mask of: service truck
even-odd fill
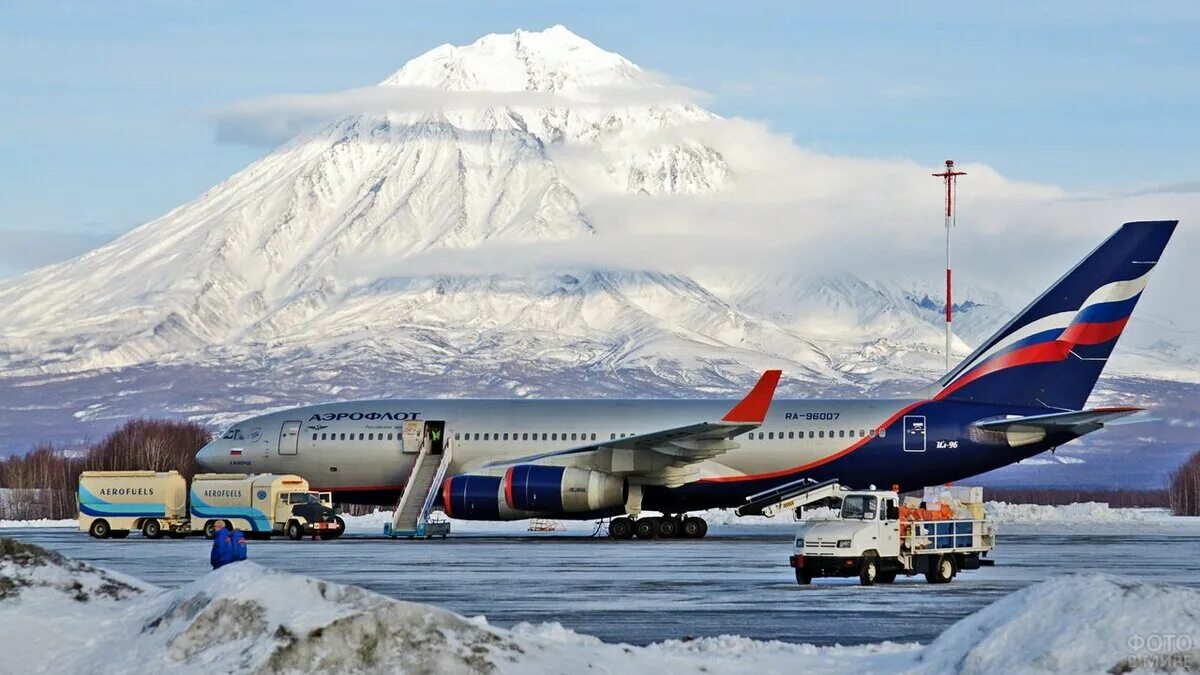
[[[924,504],[902,508],[899,496],[895,491],[868,490],[845,492],[837,518],[807,521],[798,529],[790,562],[798,584],[807,585],[816,577],[858,577],[862,585],[893,583],[898,575],[923,574],[929,583],[949,583],[959,571],[975,569],[994,562],[986,558],[995,546],[995,525],[983,515],[981,491],[978,504],[955,504],[961,519],[946,505]]]
[[[297,541],[307,535],[317,535],[324,539],[334,539],[344,532],[345,522],[333,511],[331,493],[310,491],[308,482],[300,476],[287,474],[222,474],[209,473],[194,475],[190,495],[191,528],[202,532],[211,539],[215,522],[222,520],[256,537],[267,537],[280,532]]]
[[[188,532],[190,525],[187,506],[187,482],[177,471],[162,472],[146,471],[86,471],[81,474],[78,485],[79,528],[97,539],[124,538],[133,530],[140,530],[143,536],[150,539],[159,539],[165,534],[179,538]]]

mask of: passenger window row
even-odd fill
[[[348,434],[344,433],[329,433],[312,433],[312,441],[321,440],[347,440],[390,441],[394,438],[399,440],[399,434],[390,433],[384,434],[383,432],[375,433],[358,433],[356,438],[356,434],[352,433]]]
[[[837,430],[807,430],[807,438],[862,438],[879,436],[886,437],[886,429],[873,429],[867,430],[863,429],[853,430],[841,429]],[[804,439],[806,431],[770,432],[751,432],[746,435],[747,440],[785,440]]]
[[[458,440],[517,441],[556,441],[560,440],[567,441],[594,441],[597,437],[597,433],[578,432],[572,433],[544,432],[540,433],[518,432],[503,433],[499,432],[456,432],[453,439]]]

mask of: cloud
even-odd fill
[[[321,94],[292,94],[263,97],[236,103],[211,111],[209,116],[215,124],[217,142],[260,146],[277,146],[325,122],[351,115],[391,114],[430,114],[442,111],[478,110],[501,107],[529,109],[562,107],[603,109],[670,102],[700,101],[708,97],[703,92],[671,84],[651,84],[635,86],[606,86],[582,88],[561,92],[531,91],[455,91],[430,87],[379,85]]]
[[[374,267],[370,260],[352,261],[350,267],[364,277],[486,273],[520,275],[538,271],[587,269],[678,272],[704,278],[725,271],[797,274],[851,273],[863,277],[939,289],[944,257],[941,184],[931,174],[943,168],[902,159],[844,157],[813,152],[753,121],[719,119],[621,139],[619,151],[635,153],[664,146],[699,144],[717,151],[736,177],[732,186],[711,194],[636,195],[627,193],[607,172],[613,147],[555,146],[550,151],[598,234],[573,241],[535,243],[492,242],[467,250],[441,249]],[[1010,179],[984,163],[960,162],[959,218],[954,237],[956,276],[961,285],[994,289],[1015,307],[1026,303],[1125,221],[1155,219],[1197,220],[1200,209],[1192,194],[1173,192],[1083,199],[1059,187]],[[1191,228],[1181,227],[1146,303],[1149,310],[1195,324],[1172,309],[1189,302],[1196,277],[1186,261],[1200,251],[1200,241]]]

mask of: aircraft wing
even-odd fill
[[[627,476],[634,482],[643,484],[677,486],[698,479],[698,471],[695,464],[740,446],[732,438],[760,426],[765,418],[781,375],[779,369],[765,372],[749,393],[718,421],[706,421],[613,440],[603,440],[569,449],[533,455],[487,464],[488,468],[527,464],[577,467]]]
[[[1108,422],[1137,413],[1144,409],[1133,407],[1106,407],[1087,410],[1053,413],[982,421],[974,423],[974,426],[991,431],[1027,431],[1031,429],[1039,429],[1043,431],[1070,431],[1085,433],[1096,430]]]

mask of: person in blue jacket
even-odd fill
[[[217,520],[214,524],[214,532],[213,543],[210,555],[210,565],[215,570],[233,561],[233,549],[232,538],[230,530],[226,528],[223,520]]]
[[[234,529],[231,533],[231,562],[242,561],[247,560],[247,545],[245,535],[240,531]]]

